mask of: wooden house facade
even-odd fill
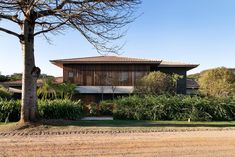
[[[189,64],[174,62],[168,62],[160,60],[155,60],[135,58],[112,56],[97,56],[95,57],[75,58],[69,59],[51,60],[51,64],[52,63],[59,67],[63,69],[63,80],[64,82],[68,81],[77,85],[76,91],[78,90],[81,99],[87,102],[91,102],[92,101],[97,102],[102,98],[107,99],[113,96],[130,94],[133,92],[134,88],[138,81],[140,79],[144,76],[153,71],[159,71],[171,74],[175,73],[184,76],[177,83],[177,93],[186,94],[186,76],[187,71],[198,66],[199,65],[193,64]]]

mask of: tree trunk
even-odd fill
[[[34,24],[26,19],[22,27],[22,37],[20,38],[20,42],[22,47],[23,61],[23,69],[22,86],[22,90],[21,111],[21,117],[20,122],[24,123],[27,122],[32,122],[37,121],[38,117],[37,104],[37,97],[36,93],[37,83],[37,79],[38,78],[31,74],[33,74],[33,70],[35,69],[34,50]]]

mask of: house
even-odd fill
[[[93,57],[75,58],[67,59],[51,60],[50,62],[55,65],[63,69],[63,81],[69,81],[77,85],[76,91],[77,90],[80,92],[79,97],[85,102],[98,102],[102,99],[108,99],[114,96],[127,95],[132,93],[137,82],[141,78],[146,75],[150,72],[155,71],[159,71],[170,74],[174,73],[183,76],[182,78],[177,81],[177,93],[182,94],[186,94],[186,76],[187,71],[194,68],[198,66],[197,64],[189,64],[177,62],[171,62],[159,60],[146,59],[125,57],[115,56],[95,56]]]
[[[186,87],[186,94],[189,95],[194,95],[198,94],[199,87],[198,80],[199,79],[193,78],[187,78],[186,82],[187,80]]]

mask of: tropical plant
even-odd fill
[[[43,84],[37,89],[37,95],[41,97],[43,99],[49,99],[47,98],[53,99],[57,98],[57,85],[53,83],[54,78],[44,78],[46,79],[42,79]]]
[[[59,84],[57,87],[56,93],[57,92],[59,94],[60,98],[69,99],[71,99],[74,94],[78,92],[74,89],[76,89],[76,85],[72,83],[68,82],[64,82],[66,83]]]
[[[37,95],[43,99],[54,99],[58,98],[63,99],[71,99],[72,97],[76,92],[76,85],[69,82],[62,83],[60,84],[56,84],[54,81],[55,78],[53,77],[49,77],[42,79],[43,81],[42,86],[39,87],[37,91]]]

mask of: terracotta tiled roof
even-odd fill
[[[22,86],[22,80],[15,80],[17,81],[12,81],[0,82],[1,85],[8,87],[13,87]],[[43,84],[42,83],[42,80],[38,80],[37,83],[39,85]]]
[[[161,60],[144,59],[142,58],[134,58],[118,56],[96,56],[92,57],[76,58],[67,59],[51,60],[50,62],[60,67],[63,67],[63,64],[78,64],[82,63],[97,64],[132,64],[160,64]]]
[[[193,64],[178,62],[166,61],[162,61],[159,66],[160,67],[181,67],[194,68],[198,66],[198,64]]]
[[[103,64],[156,64],[160,67],[185,67],[189,69],[190,69],[194,68],[198,66],[197,64],[192,64],[177,62],[172,62],[153,59],[134,58],[119,56],[95,56],[93,57],[75,58],[66,59],[52,60],[50,62],[62,68],[63,68],[63,64]]]
[[[22,86],[22,80],[15,80],[17,81],[12,81],[0,82],[0,85],[2,85],[6,87],[17,87]],[[54,83],[58,84],[63,83],[63,77],[55,77],[54,79]],[[39,86],[43,85],[43,83],[42,79],[38,79],[37,81],[37,85]]]

